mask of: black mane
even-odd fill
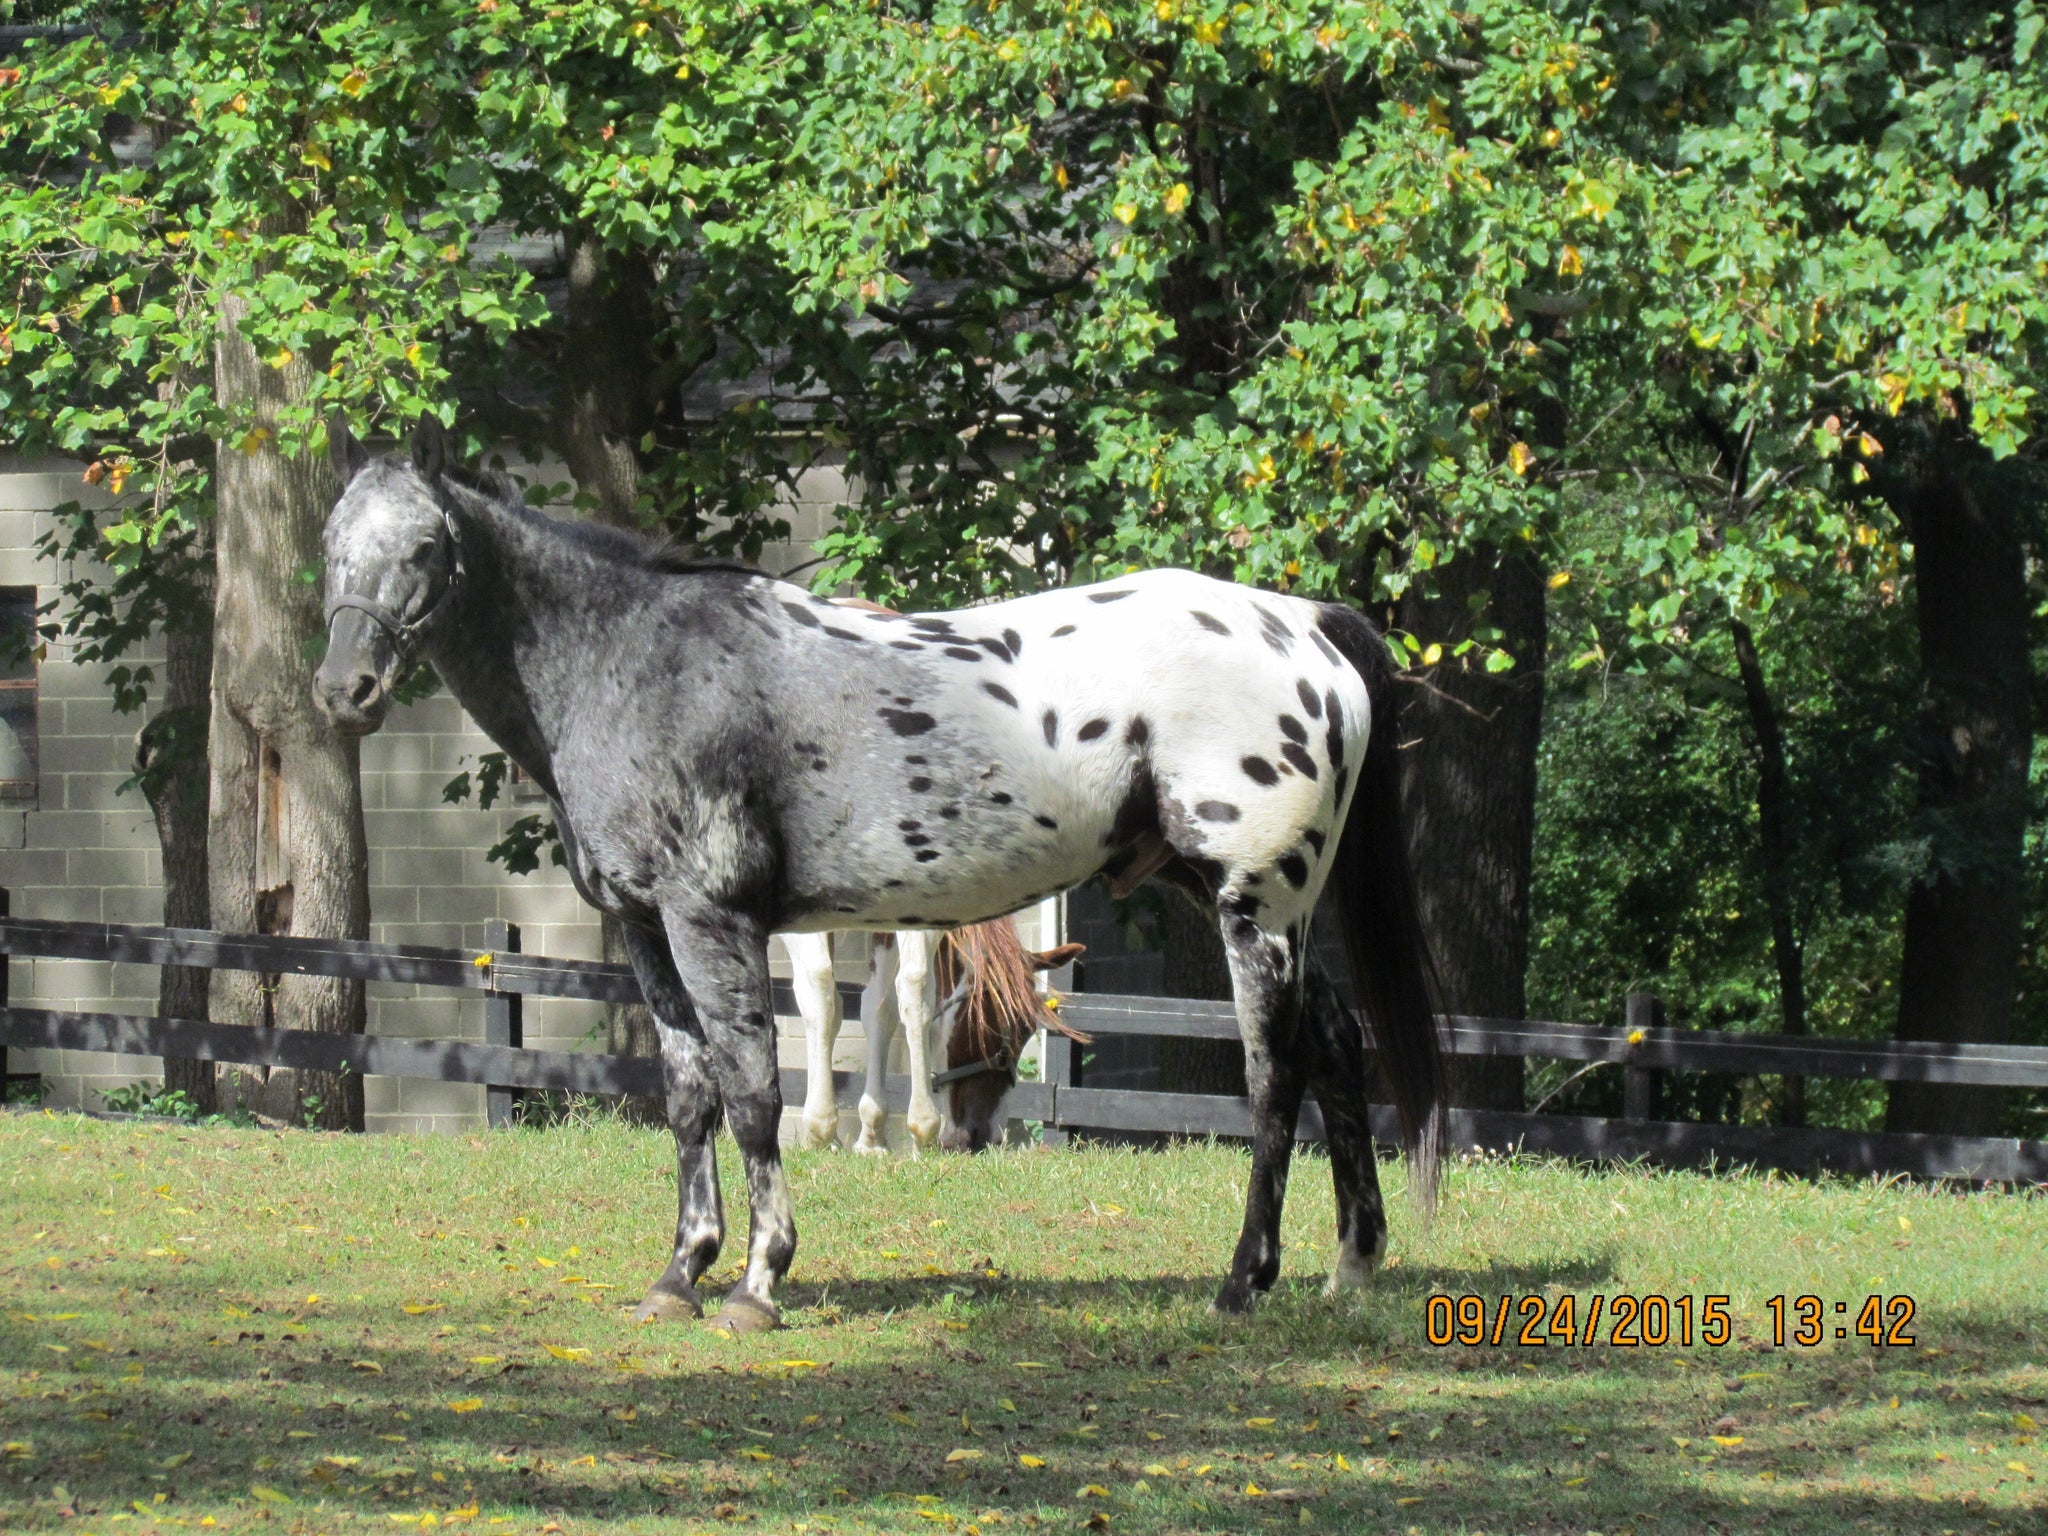
[[[678,575],[727,571],[756,577],[764,573],[737,561],[699,557],[671,536],[654,535],[582,519],[557,518],[526,503],[520,483],[501,471],[450,463],[441,472],[442,487],[459,493],[455,500],[481,502],[483,509],[546,523],[556,533],[606,563],[658,574]]]

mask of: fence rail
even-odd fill
[[[8,1007],[0,966],[0,1048],[47,1048],[164,1056],[484,1084],[492,1124],[507,1124],[520,1089],[652,1096],[661,1092],[657,1064],[645,1058],[529,1049],[523,1045],[522,1003],[528,995],[638,1003],[640,991],[629,967],[523,955],[516,926],[498,924],[489,949],[471,950],[10,918],[0,891],[0,956],[182,965],[431,985],[481,992],[487,1005],[484,1044],[229,1026],[204,1021]],[[1449,1017],[1446,1043],[1453,1054],[1530,1056],[1621,1066],[1626,1082],[1622,1119],[1453,1109],[1446,1120],[1454,1150],[1526,1150],[1601,1160],[1640,1158],[1673,1165],[1730,1164],[2008,1183],[2048,1183],[2048,1142],[1700,1124],[1651,1119],[1655,1075],[1675,1070],[2014,1087],[2048,1087],[2048,1048],[1831,1040],[1674,1029],[1653,1025],[1647,999],[1630,998],[1631,1027]],[[1044,1081],[1013,1086],[999,1113],[1058,1129],[1244,1136],[1252,1129],[1246,1100],[1216,1096],[1088,1088],[1079,1048],[1059,1036],[1046,1036]],[[1066,997],[1062,1018],[1091,1035],[1235,1038],[1235,1017],[1229,1004],[1083,993]],[[1296,1127],[1302,1140],[1322,1139],[1320,1111],[1310,1100]],[[1398,1131],[1390,1107],[1373,1106],[1374,1135],[1391,1141]],[[909,1082],[892,1078],[885,1093],[892,1109],[908,1104]],[[805,1073],[781,1073],[785,1098],[802,1097]],[[776,1011],[795,1012],[793,993],[777,983]],[[860,988],[841,983],[842,1000],[857,1008]],[[835,1071],[835,1083],[850,1090],[856,1074]]]

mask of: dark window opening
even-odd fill
[[[0,808],[33,808],[37,802],[39,750],[37,720],[37,590],[33,587],[0,587]]]

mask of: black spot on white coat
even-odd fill
[[[1256,783],[1267,786],[1277,783],[1279,775],[1273,764],[1259,756],[1246,756],[1241,761],[1242,770]]]
[[[937,720],[929,714],[919,711],[892,709],[879,710],[878,715],[889,724],[893,732],[900,736],[911,736],[926,733],[935,728]]]

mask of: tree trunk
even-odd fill
[[[644,256],[624,256],[608,250],[594,234],[578,231],[569,237],[562,396],[557,417],[556,440],[595,521],[634,530],[642,526],[638,511],[639,463],[636,446],[655,425],[661,403],[655,382],[664,375],[654,351],[657,325],[653,268]],[[658,1044],[651,1011],[641,1004],[606,1004],[607,1046],[613,1054],[654,1057]],[[620,919],[608,913],[600,914],[603,957],[611,963],[628,961]],[[666,1110],[657,1098],[630,1099],[628,1113],[654,1124],[666,1124]]]
[[[1482,544],[1438,571],[1434,596],[1412,592],[1401,604],[1400,625],[1425,644],[1443,643],[1447,657],[1402,698],[1402,796],[1421,914],[1443,985],[1443,1004],[1450,1013],[1509,1019],[1524,1018],[1537,750],[1541,730],[1545,659],[1545,588],[1534,560],[1520,552],[1503,555]],[[1451,1103],[1473,1107],[1516,1111],[1523,1105],[1523,1061],[1517,1057],[1452,1057],[1450,1063]],[[1499,630],[1515,667],[1497,675],[1449,658],[1449,652],[1476,627],[1475,603]]]
[[[1897,1034],[1901,1040],[1996,1043],[2009,1040],[2022,939],[2022,863],[2031,739],[2028,609],[2023,548],[2011,495],[1963,459],[1963,447],[1941,439],[1908,472],[1907,499],[1914,554],[1922,680],[1919,819],[1930,840],[1930,866],[1907,897]],[[1892,1085],[1887,1121],[1890,1131],[1990,1136],[1998,1131],[2003,1094],[1992,1088],[1900,1083]]]
[[[355,740],[331,732],[314,705],[306,641],[321,631],[320,586],[301,577],[320,568],[322,528],[338,491],[323,457],[281,455],[276,449],[281,413],[307,397],[307,363],[266,366],[238,330],[247,304],[233,294],[222,299],[214,375],[217,395],[236,427],[264,427],[269,434],[246,452],[239,441],[222,441],[217,456],[216,606],[211,719],[211,919],[224,930],[367,939],[369,923],[367,857]],[[339,1033],[360,1033],[365,1021],[364,986],[356,980],[222,972],[211,990],[217,1020]],[[237,1096],[264,1114],[332,1129],[362,1129],[363,1095],[360,1076],[278,1069],[237,1074]]]
[[[162,706],[137,736],[135,768],[153,813],[161,845],[163,869],[163,919],[166,926],[202,929],[211,927],[208,846],[208,732],[212,670],[214,574],[213,527],[207,524],[195,532],[191,546],[179,558],[190,563],[191,602],[167,618],[165,632],[166,657]],[[158,1013],[169,1018],[206,1019],[211,971],[200,967],[164,966],[160,972]],[[164,1061],[164,1088],[183,1091],[205,1114],[216,1109],[216,1066],[212,1061],[167,1056]]]
[[[1771,917],[1773,955],[1779,979],[1783,1033],[1803,1036],[1807,1030],[1803,977],[1803,954],[1796,933],[1786,811],[1788,772],[1782,732],[1775,702],[1769,693],[1752,631],[1742,620],[1730,620],[1736,655],[1757,748],[1759,772],[1757,799],[1766,901]],[[1805,1125],[1805,1079],[1790,1075],[1784,1079],[1784,1096],[1779,1122],[1790,1127]]]

